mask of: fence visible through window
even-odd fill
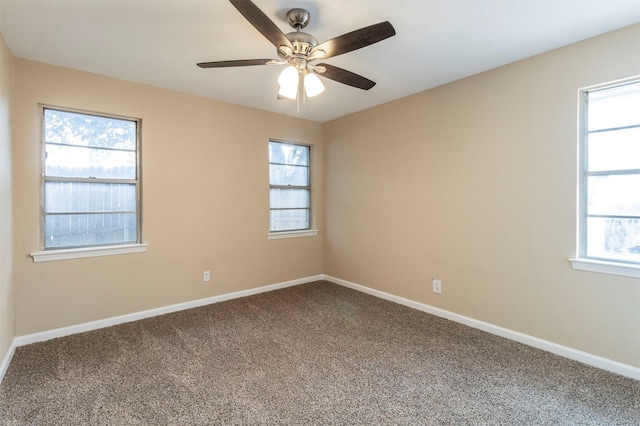
[[[42,208],[43,245],[45,249],[74,248],[140,242],[139,120],[105,116],[74,111],[43,107],[43,187]]]

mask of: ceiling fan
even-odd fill
[[[362,28],[320,43],[311,35],[300,30],[309,24],[310,15],[307,10],[296,8],[287,11],[288,24],[296,30],[285,35],[251,0],[230,0],[231,4],[267,39],[276,47],[279,60],[271,59],[252,59],[219,61],[196,63],[200,68],[214,68],[261,65],[288,65],[278,78],[279,87],[278,98],[301,99],[304,95],[311,97],[320,93],[325,89],[317,75],[354,87],[365,90],[371,89],[376,83],[356,73],[325,63],[313,64],[315,61],[340,55],[379,42],[396,34],[393,26],[387,21]]]

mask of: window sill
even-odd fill
[[[41,262],[83,258],[125,254],[143,252],[147,251],[148,244],[129,244],[127,245],[120,245],[82,248],[50,250],[46,250],[30,253],[30,255],[33,259],[34,262]]]
[[[640,278],[640,265],[604,261],[589,259],[579,259],[571,258],[570,261],[574,270],[578,270],[601,273],[624,276],[629,277]]]
[[[315,236],[318,234],[319,230],[304,230],[300,231],[294,231],[272,232],[268,233],[268,240],[278,239],[291,238],[304,237]]]

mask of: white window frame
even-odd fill
[[[76,109],[42,104],[38,104],[41,128],[40,137],[41,154],[40,169],[41,180],[40,189],[41,194],[39,242],[40,250],[29,254],[35,262],[49,261],[82,258],[144,252],[149,245],[142,243],[142,200],[141,195],[142,191],[141,176],[141,119],[111,114]],[[49,181],[66,181],[65,178],[51,178],[45,175],[45,160],[46,152],[45,129],[45,110],[52,110],[135,122],[136,126],[136,178],[126,183],[134,183],[136,187],[136,229],[137,233],[135,242],[130,241],[118,243],[59,248],[55,247],[45,248],[45,226],[46,214],[44,205],[45,195],[45,183]],[[119,181],[116,179],[92,179],[91,182],[104,182]],[[72,181],[89,181],[82,178],[68,178]]]
[[[318,235],[318,230],[314,228],[314,224],[313,181],[312,171],[313,161],[313,146],[307,144],[275,139],[269,139],[269,144],[274,143],[302,146],[308,149],[308,162],[307,169],[309,186],[291,187],[292,188],[303,188],[309,190],[309,227],[305,229],[289,230],[277,231],[271,230],[271,222],[269,219],[269,226],[268,239],[272,240],[288,238],[306,237]],[[272,188],[282,188],[282,186],[272,185],[269,177],[269,195]],[[269,205],[269,217],[272,209]],[[269,158],[269,165],[273,164]]]
[[[587,242],[587,179],[590,174],[587,170],[588,154],[587,150],[588,124],[588,93],[629,84],[640,83],[640,76],[635,76],[630,78],[588,87],[579,90],[578,127],[578,195],[577,240],[576,257],[570,259],[573,269],[585,271],[640,278],[640,263],[623,261],[615,259],[588,257],[586,248]],[[597,172],[601,175],[615,175],[616,173]],[[640,174],[640,170],[624,173]]]

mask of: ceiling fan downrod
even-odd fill
[[[310,20],[310,14],[307,10],[299,8],[295,8],[288,11],[286,16],[288,21],[289,25],[298,31],[307,26]]]
[[[312,50],[318,45],[318,40],[310,34],[300,31],[307,26],[310,20],[310,14],[306,9],[295,8],[287,11],[287,20],[290,26],[297,31],[287,33],[285,36],[291,43],[291,48],[288,46],[280,46],[278,52],[282,51],[287,56],[287,60],[292,56],[296,56],[308,60]]]

